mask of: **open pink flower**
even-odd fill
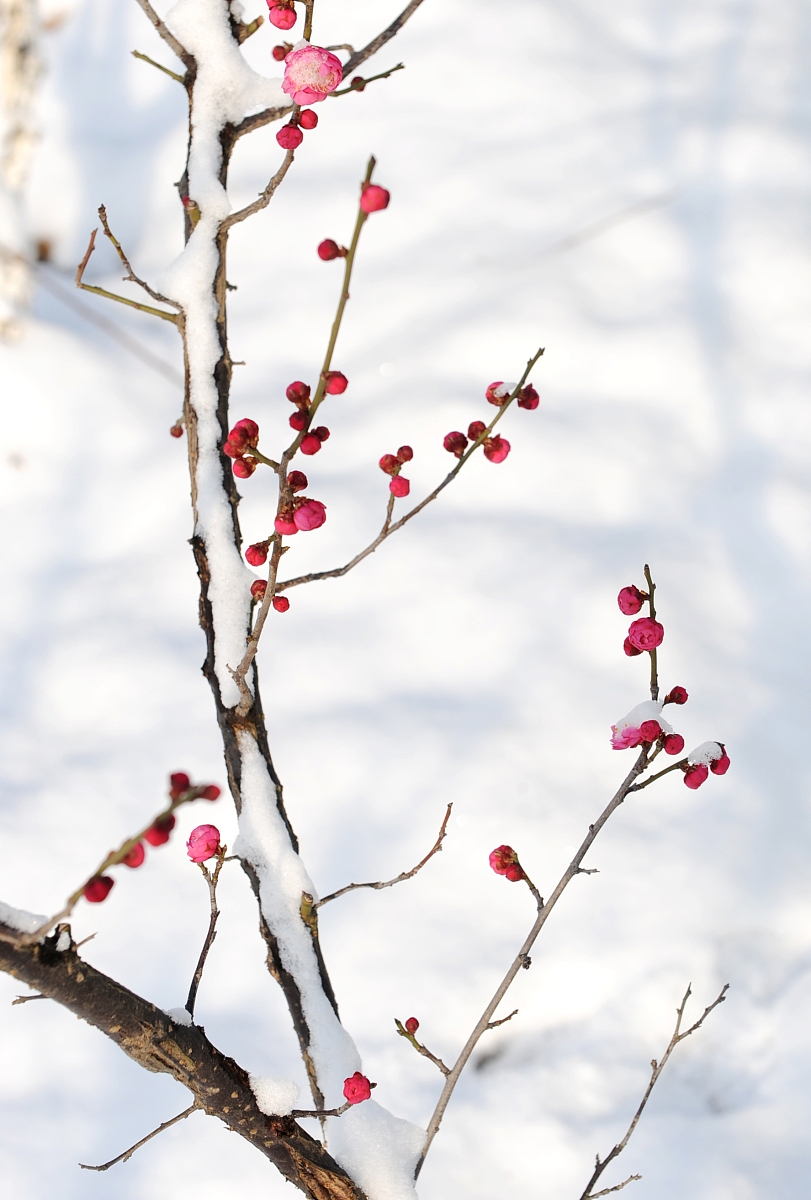
[[[344,1083],[343,1092],[345,1098],[349,1104],[353,1105],[361,1103],[367,1100],[371,1097],[371,1084],[367,1077],[356,1071],[351,1077],[346,1079]]]
[[[633,726],[628,726],[620,730],[617,726],[612,726],[612,733],[611,744],[613,749],[618,750],[622,750],[628,748],[634,748],[642,743],[645,739],[640,728]]]
[[[318,528],[326,522],[326,507],[321,501],[306,498],[293,514],[293,520],[297,529],[303,531],[310,531]]]
[[[323,48],[311,45],[307,45],[288,54],[285,60],[285,71],[282,86],[283,91],[290,96],[294,103],[301,105],[313,104],[324,100],[328,94],[337,88],[342,78],[342,64],[336,56]]]
[[[645,617],[632,622],[628,632],[628,640],[633,647],[640,651],[651,651],[662,643],[664,635],[664,628],[659,622],[649,617]]]
[[[196,827],[191,833],[187,842],[187,854],[192,862],[200,863],[209,860],[218,853],[220,842],[220,832],[215,826],[206,824]]]

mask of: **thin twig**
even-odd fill
[[[546,903],[539,905],[538,915],[524,942],[461,1051],[448,1077],[428,1126],[424,1149],[415,1174],[419,1173],[459,1078],[480,1039],[487,1030],[497,1008],[520,970],[530,965],[529,952],[552,911],[568,885],[579,873],[583,859],[609,818],[623,802],[636,778],[647,768],[647,751],[643,746],[633,767],[595,823],[589,826],[589,832]]]
[[[157,14],[148,0],[136,0],[149,19],[160,36],[181,60],[188,69],[196,64],[193,57],[172,34],[164,22]]]
[[[685,757],[665,768],[641,783],[636,784],[628,790],[634,792],[642,790],[657,780],[670,773],[677,770],[682,770],[689,765],[689,759]]]
[[[139,51],[133,49],[132,55],[138,59],[146,62],[155,67],[175,80],[185,85],[185,81],[184,77],[166,67]]]
[[[429,1051],[425,1045],[419,1042],[414,1034],[408,1031],[399,1019],[395,1018],[395,1023],[398,1034],[408,1040],[417,1051],[436,1065],[445,1077],[449,1076],[451,1070],[440,1058]]]
[[[344,66],[344,76],[356,70],[358,66],[372,56],[397,34],[421,4],[423,0],[412,0],[399,16],[382,32],[363,48],[352,55]]]
[[[456,465],[436,488],[418,504],[394,524],[390,524],[390,513],[380,532],[375,539],[344,566],[320,572],[315,572],[280,582],[276,588],[277,593],[296,586],[318,580],[342,577],[376,550],[387,538],[400,529],[435,499],[456,477],[467,462],[500,420],[517,395],[535,364],[545,351],[541,347],[528,362],[520,380],[509,399],[498,410],[495,416],[479,437],[469,446]]]
[[[442,843],[446,835],[447,826],[452,809],[452,802],[449,802],[435,844],[424,858],[411,870],[402,872],[396,877],[388,881],[350,884],[316,902],[313,907],[317,909],[329,902],[353,890],[364,888],[378,890],[390,887],[411,878],[425,866],[430,859],[442,849]]]
[[[488,1022],[487,1029],[493,1029],[511,1020],[516,1014],[517,1016],[519,1010],[515,1009],[509,1015],[500,1019]]]
[[[330,1116],[340,1116],[352,1106],[348,1101],[341,1106],[337,1108],[326,1110],[327,1109],[302,1110],[294,1109],[288,1115],[295,1119],[309,1117],[321,1119]]]
[[[178,324],[178,314],[166,312],[119,295],[99,287],[88,285],[83,282],[83,274],[95,247],[95,237],[98,230],[92,230],[87,250],[77,269],[75,280],[76,286],[83,290],[98,294],[139,310],[155,315],[176,325]]]
[[[167,304],[181,312],[183,308],[179,303],[156,291],[148,284],[134,273],[128,258],[119,242],[112,233],[108,223],[105,205],[101,205],[98,210],[98,214],[101,221],[105,235],[114,247],[127,273],[123,281],[134,283],[141,287],[151,298],[159,302]]]
[[[630,1182],[642,1180],[642,1176],[637,1174],[633,1174],[619,1184],[612,1187],[603,1189],[597,1193],[593,1193],[588,1200],[596,1200],[600,1197],[623,1190]]]
[[[220,226],[220,232],[225,232],[234,225],[243,221],[255,213],[267,207],[275,191],[284,178],[294,160],[295,154],[292,149],[286,152],[282,165],[256,200],[249,205],[231,214],[223,220]]]
[[[138,1149],[159,1134],[187,1117],[201,1106],[196,1102],[191,1106],[168,1121],[163,1123],[124,1152],[106,1163],[98,1165],[77,1164],[83,1169],[100,1172],[105,1171],[119,1162],[126,1162],[134,1153]]]
[[[11,1002],[12,1006],[19,1005],[34,1000],[49,998],[41,993],[37,993],[27,996],[19,995]]]
[[[185,1007],[193,1021],[197,993],[209,951],[216,936],[216,926],[219,914],[216,902],[216,891],[219,875],[224,862],[227,847],[221,847],[218,853],[216,867],[212,873],[208,871],[204,863],[198,863],[208,886],[210,902],[210,915],[209,926],[193,977]]]
[[[337,97],[348,94],[352,92],[360,92],[364,90],[368,84],[378,80],[387,78],[394,73],[405,68],[405,64],[401,63],[385,71],[362,80],[362,86],[354,86],[350,83],[348,87],[330,93],[330,97]]]
[[[657,664],[657,650],[655,646],[650,652],[650,688],[652,701],[658,701],[659,692]],[[645,577],[648,587],[649,616],[652,620],[656,620],[656,613],[654,597],[656,586],[652,579],[649,565],[645,563],[644,568]]]
[[[681,1025],[688,1000],[691,994],[691,985],[688,986],[682,1001],[678,1008],[675,1029],[661,1061],[651,1060],[652,1074],[645,1093],[623,1138],[601,1162],[598,1155],[593,1174],[579,1200],[595,1200],[596,1196],[602,1196],[613,1190],[618,1190],[626,1184],[594,1194],[591,1190],[609,1163],[625,1149],[637,1125],[655,1085],[659,1078],[673,1051],[679,1043],[699,1029],[709,1014],[725,1000],[729,984],[725,984],[715,1001],[706,1007],[702,1015],[689,1029],[681,1033]]]

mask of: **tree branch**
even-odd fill
[[[399,16],[383,31],[364,47],[350,56],[343,69],[346,76],[356,70],[358,66],[376,53],[397,34],[421,4],[423,0],[412,0]]]
[[[654,1087],[673,1051],[678,1044],[700,1028],[707,1016],[725,1000],[729,984],[725,984],[716,1000],[705,1009],[701,1017],[686,1031],[680,1032],[685,1009],[691,993],[691,985],[689,985],[678,1009],[675,1029],[662,1059],[658,1062],[654,1059],[651,1064],[652,1070],[650,1082],[622,1141],[615,1145],[603,1162],[597,1157],[595,1169],[579,1200],[594,1200],[598,1197],[620,1190],[631,1180],[641,1178],[640,1176],[632,1176],[622,1184],[593,1194],[592,1189],[606,1168],[626,1147],[638,1123]]]
[[[162,310],[140,303],[98,287],[85,284],[83,280],[83,275],[90,258],[95,248],[95,239],[97,230],[92,230],[87,250],[84,257],[77,268],[75,283],[78,288],[103,296],[139,310],[155,315],[176,325],[179,323],[179,315],[175,313],[167,313]]]
[[[185,78],[177,73],[164,66],[141,52],[134,50],[130,53],[138,59],[148,63],[182,84],[185,85]],[[89,1169],[97,1169],[95,1168],[86,1168]]]
[[[98,210],[98,214],[101,221],[105,235],[112,244],[127,272],[124,281],[136,283],[153,299],[159,302],[165,303],[182,312],[181,305],[153,289],[143,280],[135,274],[129,261],[121,245],[112,233],[109,227],[105,206],[101,205]]]
[[[213,873],[209,872],[204,863],[198,863],[208,886],[210,905],[210,915],[209,926],[193,977],[185,1007],[189,1015],[193,1019],[197,993],[209,951],[216,936],[216,926],[219,915],[216,900],[216,890],[220,872],[224,863],[227,847],[222,846],[217,854],[218,861]]]
[[[186,1118],[201,1107],[196,1102],[174,1117],[160,1125],[125,1151],[104,1164],[98,1165],[79,1164],[81,1169],[99,1172],[105,1171],[119,1162],[126,1162],[134,1153],[138,1149],[160,1133]]]
[[[188,70],[193,69],[196,65],[194,58],[181,44],[170,31],[164,22],[157,14],[148,0],[136,0],[160,36],[182,61]]]
[[[243,221],[268,205],[277,188],[284,178],[293,162],[295,154],[293,149],[286,152],[282,165],[256,200],[251,204],[231,214],[223,220],[220,226],[220,233],[226,232],[234,225]]]

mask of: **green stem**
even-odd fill
[[[650,653],[651,672],[650,677],[650,688],[652,701],[658,701],[659,696],[657,650],[655,647]],[[652,620],[656,621],[656,613],[654,597],[656,586],[652,580],[649,565],[645,563],[644,572],[648,588],[649,615]]]
[[[176,325],[178,321],[177,314],[167,312],[126,298],[101,288],[80,282],[77,286],[84,290],[97,294],[150,314],[155,315]]]
[[[141,52],[135,50],[131,52],[133,56],[152,65],[180,83],[185,85],[185,78],[179,74],[162,65]]]

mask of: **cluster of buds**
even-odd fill
[[[312,498],[294,496],[291,503],[280,510],[274,521],[276,532],[283,536],[293,536],[300,531],[312,531],[323,525],[326,520],[326,506],[321,502]]]
[[[343,1094],[347,1102],[351,1105],[356,1105],[371,1098],[371,1089],[377,1085],[370,1082],[368,1078],[358,1071],[344,1081]]]
[[[331,52],[321,47],[306,44],[285,55],[285,68],[282,89],[290,97],[294,104],[307,105],[323,101],[327,95],[336,89],[342,80],[343,70],[340,60]]]
[[[516,383],[506,383],[502,381],[496,381],[489,385],[485,393],[487,401],[497,407],[502,407],[516,389]],[[539,394],[530,383],[517,392],[516,399],[519,407],[531,410],[537,409],[539,402]]]
[[[187,855],[192,862],[202,863],[214,857],[220,853],[220,833],[216,826],[205,824],[195,828],[191,833],[187,842]]]
[[[251,595],[255,601],[261,603],[264,599],[266,595],[268,585],[266,580],[258,579],[253,582],[250,589]],[[286,596],[279,595],[274,595],[271,602],[273,608],[278,612],[283,613],[289,610],[290,603]]]
[[[380,470],[391,476],[389,489],[393,496],[400,498],[406,497],[410,491],[410,481],[400,475],[401,467],[413,458],[413,451],[410,446],[404,445],[399,448],[396,454],[384,454],[379,461]]]
[[[467,436],[460,431],[450,431],[443,440],[443,445],[446,450],[461,459],[468,446],[468,440],[473,443],[477,442],[485,432],[486,426],[482,421],[473,421],[468,428]],[[504,461],[510,452],[511,446],[508,440],[498,435],[485,437],[482,442],[485,458],[494,463],[500,463]]]
[[[665,703],[684,704],[688,698],[685,688],[677,687],[662,702],[646,701],[638,705],[612,727],[611,745],[613,749],[620,750],[657,744],[669,755],[679,755],[684,749],[684,738],[675,732],[662,716],[662,709]]]
[[[217,785],[212,784],[194,787],[187,773],[177,772],[170,775],[169,797],[173,805],[198,798],[216,801],[222,792]],[[143,836],[145,841],[151,846],[156,847],[167,843],[176,823],[175,815],[171,812],[157,818]],[[97,875],[90,879],[83,889],[83,895],[90,903],[99,903],[105,900],[114,886],[114,879],[107,875]],[[120,860],[122,864],[132,869],[140,867],[145,862],[146,852],[143,842],[138,840]]]
[[[687,763],[683,769],[684,773],[683,781],[688,788],[694,790],[701,786],[707,779],[710,771],[716,775],[724,775],[732,764],[723,744],[715,742],[704,742],[687,756]]]
[[[495,873],[506,877],[509,881],[516,882],[526,878],[525,873],[519,862],[517,854],[513,848],[507,845],[503,845],[498,847],[489,854],[489,865]]]
[[[259,459],[251,455],[251,451],[257,449],[259,437],[259,427],[253,420],[246,418],[238,421],[230,431],[223,448],[224,453],[234,460],[233,467],[233,474],[239,478],[249,478],[257,468]]]
[[[302,381],[298,380],[291,383],[286,389],[287,399],[296,406],[296,411],[289,418],[289,425],[299,433],[307,430],[311,400],[311,387]],[[301,453],[312,455],[319,451],[322,443],[330,437],[330,430],[324,426],[319,426],[306,433],[300,444]],[[348,378],[340,371],[326,371],[323,376],[325,393],[335,395],[344,393],[348,385]]]
[[[622,648],[627,656],[635,656],[655,650],[662,642],[664,637],[664,627],[652,617],[643,617],[632,622]],[[649,594],[632,585],[620,589],[617,599],[618,606],[624,615],[632,616],[640,611],[644,602],[650,599]]]
[[[296,24],[297,16],[292,0],[267,0],[269,9],[269,21],[275,27],[284,31],[291,29]]]
[[[277,142],[282,149],[287,150],[297,149],[303,141],[303,130],[312,130],[318,125],[318,115],[311,109],[303,109],[298,113],[291,117],[290,121],[281,127],[276,135]]]

